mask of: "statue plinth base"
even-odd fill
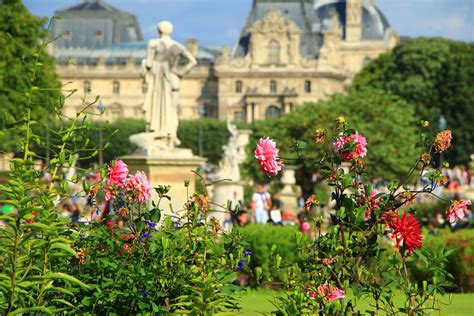
[[[221,181],[213,184],[213,190],[212,201],[219,206],[216,206],[217,213],[216,211],[212,216],[219,220],[222,224],[225,218],[225,213],[228,201],[234,200],[234,192],[236,192],[236,196],[237,200],[244,201],[244,184],[239,181]]]
[[[130,174],[137,171],[141,171],[145,172],[152,185],[155,187],[159,185],[171,185],[171,189],[168,195],[171,196],[171,202],[163,198],[159,207],[169,214],[171,209],[175,212],[183,209],[188,199],[187,193],[191,194],[195,193],[196,175],[192,172],[205,163],[206,159],[193,155],[190,149],[182,148],[169,148],[166,150],[157,148],[150,152],[149,147],[145,155],[143,149],[139,150],[134,154],[120,157],[128,166]],[[189,180],[189,187],[185,188],[184,181]],[[156,191],[152,198],[157,201]]]
[[[297,215],[299,211],[297,198],[297,194],[294,190],[296,182],[295,174],[296,168],[295,166],[285,166],[282,172],[282,176],[281,181],[284,186],[280,194],[280,198],[283,203],[283,208],[285,212],[290,212],[295,215]]]

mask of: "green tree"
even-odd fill
[[[438,38],[421,38],[403,42],[392,51],[381,55],[364,68],[354,79],[352,89],[362,89],[368,87],[376,88],[400,96],[416,106],[416,114],[422,119],[428,119],[431,123],[431,128],[433,132],[439,129],[438,122],[441,114],[445,116],[447,123],[447,127],[453,131],[453,149],[447,153],[447,158],[453,163],[465,163],[469,161],[469,155],[474,153],[474,113],[472,109],[474,101],[474,44],[454,41]]]
[[[28,91],[29,81],[31,77],[33,86],[50,88],[41,92],[37,90],[31,94],[32,102],[29,104],[36,104],[31,112],[32,119],[40,120],[51,116],[59,94],[59,80],[55,70],[54,59],[44,53],[37,59],[42,67],[33,67],[45,31],[44,27],[46,20],[33,16],[27,9],[20,0],[4,0],[0,8],[0,45],[1,49],[0,68],[0,130],[12,129],[1,138],[0,150],[8,151],[13,150],[18,151],[16,144],[16,134],[14,129],[15,123],[23,119],[23,115],[29,95],[18,91]],[[32,77],[32,69],[37,69]]]
[[[375,89],[360,89],[351,91],[346,94],[339,94],[332,96],[329,100],[305,104],[279,119],[264,121],[260,121],[254,125],[254,135],[248,149],[248,155],[249,159],[245,166],[246,173],[257,181],[265,181],[265,176],[261,176],[261,172],[257,171],[258,166],[252,154],[259,137],[267,136],[274,139],[280,149],[280,156],[286,158],[296,158],[294,145],[297,140],[307,141],[305,152],[308,158],[321,157],[324,151],[324,146],[315,143],[313,133],[318,128],[324,128],[328,130],[328,137],[332,136],[331,128],[336,118],[340,116],[346,117],[350,122],[352,127],[367,138],[368,146],[368,154],[365,160],[372,179],[382,178],[387,179],[403,175],[410,166],[417,154],[415,148],[408,145],[416,143],[416,121],[414,115],[414,106],[397,96]],[[297,177],[300,181],[308,181],[310,172],[316,171],[312,167],[301,162],[289,160],[288,164],[296,163],[302,176]],[[300,183],[307,194],[314,189],[314,183]]]
[[[226,126],[226,122],[210,118],[204,118],[206,119],[194,120],[183,120],[179,122],[178,133],[178,137],[181,142],[180,147],[191,148],[194,155],[199,155],[200,137],[202,142],[202,156],[208,159],[209,163],[217,164],[222,157],[223,149],[222,151],[222,146],[228,142],[229,134]]]

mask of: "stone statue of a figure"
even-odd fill
[[[189,72],[197,63],[196,59],[184,46],[173,40],[170,36],[173,30],[172,24],[166,20],[158,24],[157,28],[160,38],[148,41],[147,57],[142,62],[142,69],[148,88],[143,108],[145,113],[145,118],[147,126],[147,133],[153,134],[154,140],[163,140],[166,147],[174,147],[180,143],[177,137],[178,119],[178,102],[180,83],[180,78]]]
[[[222,159],[219,164],[219,170],[217,174],[216,173],[217,178],[226,178],[230,179],[234,181],[240,181],[240,173],[239,164],[243,162],[245,159],[240,152],[241,145],[239,139],[239,132],[236,126],[232,124],[230,119],[227,119],[227,128],[229,132],[230,136],[227,144],[222,146],[223,151],[223,155]]]

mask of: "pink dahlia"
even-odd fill
[[[325,284],[317,287],[318,292],[321,293],[322,297],[326,298],[329,302],[331,302],[335,300],[344,299],[345,297],[345,292],[335,286],[331,287]],[[316,292],[312,291],[308,291],[309,296],[315,299],[318,295]]]
[[[132,192],[133,197],[137,198],[138,202],[141,203],[145,202],[151,195],[152,190],[152,186],[149,182],[144,172],[138,171],[136,174],[129,177],[125,184],[126,189]]]
[[[434,145],[436,152],[441,153],[445,151],[450,147],[452,138],[452,134],[450,130],[446,130],[441,132],[440,132],[435,136]]]
[[[453,202],[449,209],[446,213],[446,217],[450,223],[455,223],[458,218],[460,219],[464,218],[468,205],[471,205],[471,200],[462,199],[461,200]]]
[[[367,147],[367,142],[365,137],[359,134],[352,134],[346,137],[341,133],[337,139],[334,144],[334,149],[339,156],[345,161],[350,161],[354,158],[358,157],[362,158],[366,156],[367,152],[366,145]]]
[[[281,170],[283,165],[280,161],[278,154],[278,150],[275,142],[267,137],[268,138],[261,138],[258,143],[255,150],[255,156],[258,160],[259,166],[262,171],[269,176],[273,175],[277,175],[280,170]]]
[[[412,253],[417,248],[421,247],[422,243],[422,230],[418,221],[412,213],[407,217],[406,211],[401,218],[397,217],[394,221],[392,225],[393,229],[393,238],[395,238],[399,249],[404,246],[408,254]]]
[[[114,160],[108,167],[108,178],[106,182],[107,185],[109,186],[113,185],[118,187],[122,187],[128,175],[128,169],[127,164],[126,164],[121,160]]]

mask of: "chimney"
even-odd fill
[[[186,47],[194,57],[196,57],[198,53],[198,44],[197,40],[196,40],[192,38],[188,38],[186,42]]]
[[[346,18],[345,41],[360,41],[361,37],[362,29],[361,31],[362,19],[361,21],[362,11],[361,0],[346,0]]]

